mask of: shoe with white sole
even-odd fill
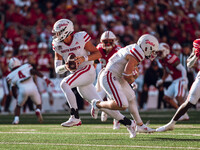
[[[178,120],[178,121],[182,121],[189,120],[189,116],[186,112],[185,114],[181,116]]]
[[[120,122],[118,120],[114,119],[113,120],[113,129],[116,130],[120,129]]]
[[[66,127],[80,126],[82,124],[81,120],[74,117],[74,115],[71,115],[68,121],[62,123],[61,126]]]
[[[107,121],[107,119],[108,115],[103,111],[102,110],[101,117],[101,121],[103,122]]]
[[[137,125],[136,128],[136,132],[143,133],[152,133],[156,131],[156,129],[153,129],[144,124],[141,126]]]
[[[136,137],[136,124],[135,120],[131,120],[131,125],[126,125],[127,129],[130,134],[130,138],[132,138]]]
[[[92,99],[91,106],[92,106],[91,109],[91,116],[95,119],[99,118],[98,117],[98,114],[99,110],[96,106],[96,104],[99,100],[94,99],[93,101]]]
[[[156,129],[156,132],[162,132],[169,131],[174,129],[175,124],[174,124],[171,122],[169,122],[169,123]]]
[[[19,120],[15,120],[11,123],[14,125],[15,125],[19,124]]]
[[[35,113],[37,117],[39,122],[42,123],[43,121],[43,119],[40,109],[36,109]]]

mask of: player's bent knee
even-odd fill
[[[122,110],[126,110],[128,107],[128,103],[124,103],[126,104],[122,104],[122,106],[120,106]]]
[[[65,81],[61,81],[60,86],[60,87],[63,91],[68,85]]]

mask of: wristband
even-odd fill
[[[87,56],[83,56],[86,62],[87,60],[88,62],[88,56],[86,55]]]

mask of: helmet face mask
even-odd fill
[[[11,58],[8,65],[9,69],[11,69],[12,70],[21,65],[21,63],[19,59],[15,57]]]
[[[61,42],[66,38],[72,33],[74,32],[74,28],[73,24],[70,20],[66,19],[61,19],[59,20],[54,24],[52,32],[53,36],[52,36],[55,41],[60,42]]]
[[[110,51],[116,44],[117,43],[117,39],[113,32],[111,31],[105,31],[101,36],[100,41],[102,44],[103,49],[107,50],[105,51]]]
[[[145,58],[149,59],[154,58],[155,58],[157,53],[159,44],[157,38],[152,35],[148,34],[146,34],[142,35],[138,40],[137,43],[143,51],[145,55]]]

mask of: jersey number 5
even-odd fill
[[[18,73],[19,78],[25,78],[26,77],[20,70]]]

